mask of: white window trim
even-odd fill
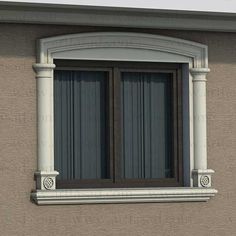
[[[36,190],[30,194],[32,198],[37,204],[62,204],[105,203],[136,202],[204,201],[206,201],[218,191],[211,187],[211,174],[215,172],[207,168],[206,112],[206,75],[209,71],[208,66],[208,50],[206,45],[179,39],[155,35],[134,33],[108,32],[102,32],[98,33],[85,33],[60,36],[42,39],[38,41],[38,47],[37,62],[33,67],[36,72],[37,84],[38,118],[38,169],[35,174],[36,178]],[[185,170],[184,183],[185,187],[173,188],[143,188],[107,189],[64,190],[56,189],[56,177],[59,173],[54,170],[54,150],[53,97],[53,71],[55,67],[53,63],[54,59],[97,60],[153,62],[178,63],[183,63],[186,83],[187,98],[189,101],[188,113],[184,125],[187,129],[189,134],[188,139],[188,158],[189,162]]]

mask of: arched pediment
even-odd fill
[[[189,63],[190,67],[199,68],[207,68],[208,66],[207,46],[193,42],[175,38],[149,34],[114,32],[99,32],[97,33],[81,33],[40,39],[38,43],[39,47],[38,46],[39,54],[38,63],[53,63],[53,59],[67,59],[90,60],[104,60],[135,61],[166,62]]]

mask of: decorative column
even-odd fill
[[[191,68],[190,71],[193,77],[193,115],[194,147],[194,169],[192,173],[193,177],[193,183],[194,187],[211,187],[211,174],[215,172],[207,168],[207,145],[206,122],[206,75],[210,70],[207,68]]]
[[[55,189],[56,185],[56,177],[59,173],[56,171],[54,171],[54,146],[53,109],[53,69],[55,68],[55,64],[46,64],[39,63],[32,65],[36,73],[37,85],[37,106],[38,118],[37,122],[38,126],[38,169],[35,173],[36,183],[36,188],[42,190],[50,190]]]

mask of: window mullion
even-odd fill
[[[107,129],[108,137],[107,142],[109,145],[108,151],[107,149],[109,159],[107,169],[108,167],[109,178],[113,180],[114,183],[114,114],[113,110],[114,104],[114,85],[113,72],[112,68],[109,72],[108,76],[109,76],[108,80],[107,91],[107,115],[108,113],[106,120],[107,118]]]
[[[114,120],[114,146],[114,182],[117,182],[117,180],[121,179],[121,103],[121,97],[120,93],[121,87],[121,75],[119,70],[118,67],[114,67],[113,70],[113,76],[114,88],[113,86],[114,97],[113,95],[114,100],[113,104],[114,104],[113,108]]]
[[[178,125],[178,138],[177,136],[178,144],[178,161],[177,159],[178,165],[178,182],[181,184],[183,184],[183,116],[182,111],[183,113],[182,100],[182,70],[179,68],[177,71],[177,88],[178,86],[177,94],[178,102],[177,107]]]

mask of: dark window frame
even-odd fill
[[[57,180],[57,188],[60,189],[64,188],[68,189],[79,188],[109,188],[132,187],[176,187],[183,186],[183,136],[182,131],[183,127],[182,112],[182,70],[181,64],[171,63],[132,62],[104,61],[90,61],[68,60],[53,60],[56,65],[56,70],[84,70],[107,71],[109,76],[108,77],[107,90],[108,102],[106,106],[107,115],[106,118],[106,123],[109,127],[107,131],[107,140],[109,143],[107,151],[108,157],[108,171],[111,179],[99,179],[77,180]],[[149,72],[153,72],[172,73],[172,130],[173,134],[172,139],[173,145],[172,154],[174,155],[173,164],[174,178],[144,179],[121,179],[120,176],[119,165],[120,161],[119,159],[121,148],[121,131],[120,108],[120,86],[121,78],[120,76],[122,71]]]

